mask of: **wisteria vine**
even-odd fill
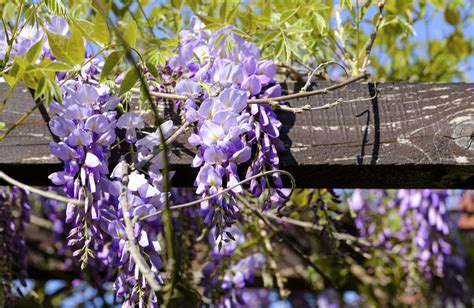
[[[169,305],[173,293],[182,292],[202,303],[228,307],[243,306],[266,302],[252,289],[256,274],[266,278],[264,284],[279,289],[280,295],[288,294],[276,261],[278,246],[273,247],[269,240],[276,237],[290,246],[290,250],[309,265],[323,281],[318,303],[336,305],[337,292],[329,276],[321,271],[312,257],[295,245],[275,227],[269,228],[269,217],[287,232],[293,226],[312,230],[348,245],[356,243],[351,253],[363,258],[374,249],[393,252],[410,257],[401,262],[408,274],[406,292],[417,291],[416,278],[420,277],[439,288],[442,302],[463,298],[464,266],[461,247],[456,241],[454,227],[447,214],[447,191],[423,190],[399,190],[393,197],[384,192],[371,192],[369,201],[360,190],[355,190],[348,200],[356,230],[350,234],[336,232],[335,217],[341,216],[337,205],[327,208],[328,203],[341,203],[333,190],[315,190],[307,194],[302,211],[293,200],[300,198],[284,187],[278,152],[284,149],[280,136],[281,123],[274,110],[301,112],[313,108],[309,105],[296,111],[282,102],[287,99],[325,93],[366,77],[366,62],[362,74],[325,89],[284,96],[277,80],[276,62],[262,58],[257,45],[247,41],[230,25],[211,32],[193,16],[190,29],[181,31],[176,54],[161,65],[151,66],[140,61],[126,72],[102,78],[107,65],[99,56],[103,52],[110,54],[107,47],[96,54],[84,50],[84,65],[53,73],[58,92],[52,94],[52,101],[47,107],[51,118],[48,124],[55,141],[50,144],[51,153],[62,162],[63,169],[49,176],[55,188],[41,194],[42,213],[48,220],[55,239],[64,243],[56,249],[66,259],[65,268],[73,268],[78,261],[81,270],[89,268],[95,272],[94,279],[101,283],[112,282],[114,297],[122,302],[123,307]],[[35,192],[35,187],[0,188],[0,303],[8,307],[13,304],[14,268],[22,283],[27,276],[24,229],[30,218],[30,203],[27,192]],[[39,27],[25,23],[12,43],[7,42],[12,33],[0,30],[0,58],[4,67],[15,66],[14,59],[24,57],[38,44],[38,61],[59,62],[53,35],[74,37],[75,26],[62,17],[55,16]],[[193,189],[169,189],[174,172],[169,169],[173,154],[166,147],[187,130],[191,131],[186,141],[196,149],[191,166],[198,170]],[[158,126],[152,126],[146,108],[137,108],[135,95],[145,88],[155,95],[146,98]],[[154,109],[161,104],[173,105],[179,119],[161,119]],[[239,204],[243,196],[253,199],[260,208]],[[131,71],[141,76],[127,86]],[[396,228],[386,226],[380,220],[394,222]],[[1,179],[10,181],[4,173],[0,172]],[[297,220],[297,216],[308,218],[312,221]],[[204,265],[196,269],[197,258]],[[286,212],[296,217],[280,217]],[[326,109],[335,105],[314,107]],[[130,91],[120,92],[128,86]]]

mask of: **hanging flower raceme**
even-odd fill
[[[109,200],[111,196],[108,192],[108,159],[110,155],[110,147],[115,141],[116,112],[114,110],[119,102],[116,98],[88,84],[83,84],[79,81],[69,81],[63,87],[63,104],[53,102],[50,109],[58,116],[50,121],[49,126],[53,134],[59,138],[59,142],[51,143],[51,152],[63,162],[65,167],[64,171],[53,173],[50,177],[54,184],[63,186],[67,196],[76,199],[84,201],[84,206],[76,205],[72,203],[67,204],[66,219],[67,223],[73,222],[74,226],[69,235],[70,245],[78,247],[74,255],[81,255],[84,266],[89,256],[93,256],[94,251],[100,251],[99,247],[104,245],[106,241],[106,235],[100,231],[100,220],[103,212],[109,211]]]
[[[183,79],[176,83],[175,93],[189,97],[184,104],[187,120],[196,124],[195,133],[190,136],[189,143],[197,147],[198,151],[191,166],[200,168],[195,184],[197,193],[203,197],[219,193],[226,187],[233,187],[241,180],[238,171],[238,165],[249,164],[247,178],[263,171],[278,169],[279,160],[277,153],[280,123],[268,104],[248,104],[248,98],[272,97],[280,95],[282,90],[275,80],[276,69],[273,62],[259,60],[260,55],[257,47],[253,44],[245,41],[228,27],[211,33],[202,30],[182,31],[180,35],[181,42],[178,56],[168,61],[171,67],[180,67],[184,73]],[[201,214],[206,224],[216,226],[218,233],[235,221],[238,210],[233,194],[243,191],[238,185],[227,195],[220,195],[212,199],[201,203]],[[279,206],[284,195],[281,191],[282,183],[279,176],[272,177],[272,189],[263,206],[268,209],[272,203]],[[269,179],[263,178],[251,182],[250,188],[253,195],[260,196],[270,184]]]
[[[384,191],[376,191],[364,196],[361,190],[355,190],[350,198],[349,203],[356,214],[355,221],[356,226],[361,236],[374,239],[375,246],[388,250],[393,250],[397,245],[397,254],[414,256],[412,260],[406,259],[403,263],[409,273],[410,262],[417,262],[417,272],[427,280],[431,281],[436,278],[441,278],[442,300],[455,299],[463,299],[463,281],[464,263],[462,257],[462,249],[453,235],[456,231],[456,226],[448,215],[446,207],[448,195],[448,191],[427,189],[419,190],[410,190],[402,189],[392,198]]]
[[[134,236],[138,244],[138,249],[141,254],[147,256],[148,264],[156,280],[162,284],[163,280],[160,274],[162,268],[161,247],[158,240],[159,234],[163,231],[160,216],[156,215],[145,219],[140,218],[163,210],[166,195],[163,190],[163,178],[162,170],[164,166],[163,153],[156,150],[161,144],[161,132],[166,140],[171,135],[173,126],[172,121],[166,121],[156,131],[140,139],[126,137],[127,142],[134,143],[137,154],[134,161],[137,164],[146,160],[147,164],[147,176],[139,170],[132,171],[128,176],[129,180],[126,188],[126,198],[130,218],[134,223]],[[154,306],[158,306],[158,298],[142,274],[128,249],[129,241],[126,235],[123,219],[123,200],[120,198],[123,178],[123,161],[114,168],[111,174],[111,180],[108,185],[110,194],[114,197],[115,211],[114,215],[109,214],[105,220],[104,226],[112,237],[112,246],[116,253],[116,258],[113,262],[113,266],[120,268],[118,276],[113,284],[118,296],[123,296],[128,300],[123,304],[133,306],[136,301]],[[126,123],[120,126],[127,131],[125,135],[136,136],[136,128],[141,128],[144,120],[136,114],[126,113],[119,118],[118,123]],[[157,154],[149,160],[150,155]]]
[[[260,253],[253,253],[234,262],[230,262],[235,258],[234,251],[245,242],[245,236],[242,230],[233,225],[233,226],[223,231],[233,239],[219,240],[220,235],[214,227],[211,232],[209,239],[209,243],[213,248],[211,254],[211,260],[204,266],[202,271],[203,277],[201,283],[205,287],[204,295],[212,298],[214,294],[220,293],[219,304],[225,307],[233,307],[236,305],[246,305],[242,292],[245,288],[247,284],[253,283],[255,272],[263,268],[266,263],[266,257]],[[225,271],[223,275],[222,271]]]
[[[4,307],[13,307],[13,287],[14,289],[13,279],[20,279],[23,286],[26,286],[25,278],[28,276],[26,272],[27,266],[26,245],[24,235],[25,224],[29,223],[31,206],[25,192],[16,187],[0,187],[0,295],[0,304]]]

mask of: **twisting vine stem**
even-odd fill
[[[385,4],[385,0],[380,0],[378,4],[379,11],[379,15],[376,23],[374,32],[371,35],[369,40],[365,46],[365,49],[366,55],[363,62],[360,72],[362,74],[366,74],[368,69],[368,66],[370,62],[370,56],[377,34],[381,27],[383,22],[383,11]]]

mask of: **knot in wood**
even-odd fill
[[[463,121],[456,126],[453,131],[452,138],[457,145],[467,150],[474,150],[474,119],[469,119],[471,120],[467,120]]]

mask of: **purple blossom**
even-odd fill
[[[122,129],[126,129],[126,141],[129,143],[133,143],[137,140],[136,135],[136,129],[143,129],[145,126],[144,122],[142,117],[133,112],[130,112],[123,114],[118,120],[116,124],[117,127]]]

